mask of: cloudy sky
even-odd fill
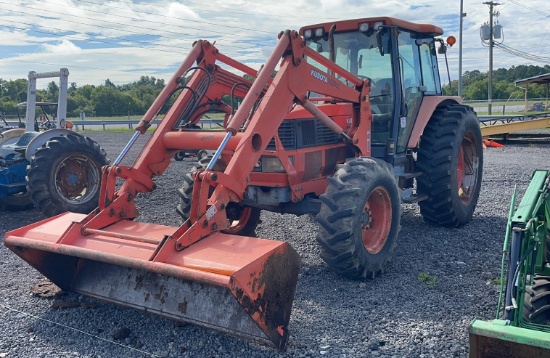
[[[102,84],[107,78],[116,84],[132,82],[145,75],[168,79],[189,50],[193,41],[200,38],[215,41],[220,51],[257,69],[265,60],[276,42],[277,33],[285,29],[295,29],[308,24],[333,20],[377,16],[392,16],[415,22],[432,23],[444,29],[446,35],[459,36],[460,0],[387,0],[383,1],[363,0],[280,0],[272,1],[224,0],[194,1],[180,0],[20,0],[0,0],[0,79],[26,78],[29,71],[44,72],[66,67],[70,72],[69,81],[81,86],[85,84]],[[503,41],[506,51],[500,47],[494,49],[494,68],[508,68],[514,65],[550,65],[550,2],[546,0],[505,0],[495,7],[499,14],[495,19],[503,26]],[[463,70],[488,71],[488,48],[480,42],[479,27],[489,20],[489,7],[480,0],[464,0]],[[448,52],[452,79],[458,77],[458,44]]]

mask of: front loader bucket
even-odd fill
[[[470,358],[546,358],[550,357],[550,334],[546,332],[508,325],[504,320],[483,321],[479,320],[475,320],[471,325],[469,330],[470,340]]]
[[[176,251],[162,262],[152,261],[160,244],[178,228],[123,220],[93,233],[83,234],[59,240],[71,225],[79,225],[86,215],[66,213],[7,233],[4,242],[7,247],[61,288],[103,300],[152,312],[171,318],[204,326],[284,349],[288,338],[288,326],[299,270],[299,257],[291,246],[283,242],[215,233],[182,251]]]

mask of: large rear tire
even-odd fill
[[[27,189],[34,204],[45,216],[53,216],[66,211],[81,213],[88,213],[94,210],[98,204],[102,166],[107,165],[109,161],[105,152],[98,144],[89,138],[74,134],[55,137],[49,140],[38,149],[31,159],[27,173]]]
[[[328,186],[325,193],[321,196],[321,208],[316,217],[320,227],[316,238],[321,247],[321,258],[336,272],[352,279],[361,279],[375,276],[383,271],[390,261],[397,244],[401,213],[400,197],[396,181],[390,166],[382,161],[370,158],[354,158],[339,166],[334,175],[328,179]]]
[[[436,109],[433,114],[421,137],[417,160],[417,167],[423,174],[417,179],[417,194],[426,195],[427,199],[419,202],[421,213],[425,221],[431,224],[448,227],[457,227],[463,225],[471,220],[478,200],[482,178],[483,157],[482,138],[478,119],[472,108],[462,105],[448,105]]]
[[[221,232],[225,233],[246,236],[256,236],[255,231],[260,221],[260,209],[242,205],[238,203],[230,202],[226,209],[227,216],[231,223],[231,227]],[[183,177],[184,181],[182,187],[177,191],[180,199],[176,209],[177,213],[181,218],[183,224],[190,216],[191,204],[194,182],[192,175],[196,170],[205,170],[212,157],[205,155],[192,170]],[[220,171],[225,170],[226,164],[219,159],[214,166],[213,170]]]

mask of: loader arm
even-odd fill
[[[224,172],[205,171],[197,174],[191,216],[192,222],[183,224],[173,237],[179,250],[214,232],[226,229],[228,225],[225,209],[230,202],[241,202],[251,171],[269,142],[275,135],[285,117],[295,105],[301,105],[324,124],[352,145],[359,155],[370,156],[370,131],[371,117],[368,81],[364,81],[304,45],[297,32],[288,30],[280,34],[277,45],[251,85],[247,81],[221,68],[216,62],[223,62],[250,75],[254,70],[223,55],[212,45],[205,41],[199,41],[138,125],[136,134],[143,132],[161,109],[164,104],[177,89],[183,78],[196,61],[200,70],[194,71],[169,110],[131,168],[126,168],[116,164],[105,172],[102,184],[99,210],[86,218],[85,229],[100,229],[121,219],[137,217],[137,211],[133,199],[138,193],[154,190],[153,177],[161,175],[169,165],[172,155],[177,151],[166,146],[167,142],[184,141],[194,136],[199,141],[214,137],[225,146],[230,141],[235,151]],[[231,88],[240,83],[250,85],[250,89],[238,88],[241,94],[247,93],[241,105],[227,126],[225,136],[221,133],[206,134],[202,133],[176,132],[174,128],[182,121],[182,113],[188,112],[189,106],[201,106],[218,99]],[[309,101],[308,92],[314,92],[336,101],[352,103],[354,108],[350,129],[346,132]],[[329,73],[321,71],[304,60],[306,55],[327,67]],[[119,190],[115,190],[115,175],[126,180]],[[217,187],[209,200],[205,194],[209,191],[201,185]],[[274,79],[270,78],[280,61],[280,68]],[[336,75],[351,83],[353,88],[339,80]],[[261,96],[261,100],[257,109],[252,111]],[[206,81],[207,89],[201,91]],[[225,148],[219,147],[217,155]]]
[[[295,31],[285,31],[274,51],[260,72],[256,80],[227,128],[226,139],[230,139],[244,124],[261,91],[266,87],[270,74],[274,72],[278,61],[282,57],[280,68],[249,122],[237,145],[235,152],[223,173],[210,171],[196,173],[194,189],[192,203],[191,218],[198,218],[192,223],[184,224],[174,235],[176,248],[181,250],[215,231],[227,229],[230,224],[224,210],[231,201],[238,202],[242,201],[249,175],[269,142],[274,136],[285,117],[296,104],[301,105],[324,124],[350,142],[356,144],[357,152],[363,155],[371,155],[368,146],[371,114],[368,98],[368,85],[351,74],[303,45],[302,40]],[[355,104],[357,107],[350,132],[355,134],[351,138],[327,116],[308,101],[308,95],[310,91]],[[335,77],[321,72],[303,59],[305,55],[327,63],[335,73],[342,73],[344,78],[354,79],[359,85],[353,88],[346,85]],[[215,191],[208,201],[204,200],[207,188],[215,185]]]

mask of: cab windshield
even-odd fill
[[[335,63],[361,78],[367,77],[375,82],[378,80],[392,78],[391,55],[389,54],[382,56],[379,49],[376,36],[374,32],[368,35],[357,31],[343,33],[334,33],[334,47]],[[312,39],[307,42],[308,46],[327,58],[329,58],[329,47],[328,38],[322,38],[318,39]],[[309,63],[324,71],[328,71],[325,67],[312,59],[308,58]]]
[[[370,82],[370,102],[373,119],[372,125],[373,133],[372,141],[373,145],[385,145],[391,134],[392,126],[392,119],[394,115],[394,82],[392,74],[392,53],[382,54],[378,44],[376,32],[372,31],[365,33],[354,31],[354,32],[334,33],[334,62],[363,80],[367,78]],[[328,38],[312,39],[307,43],[309,47],[326,57],[330,59],[330,51]],[[306,61],[327,73],[328,69],[309,57]],[[389,40],[390,33],[385,31],[385,39]]]

